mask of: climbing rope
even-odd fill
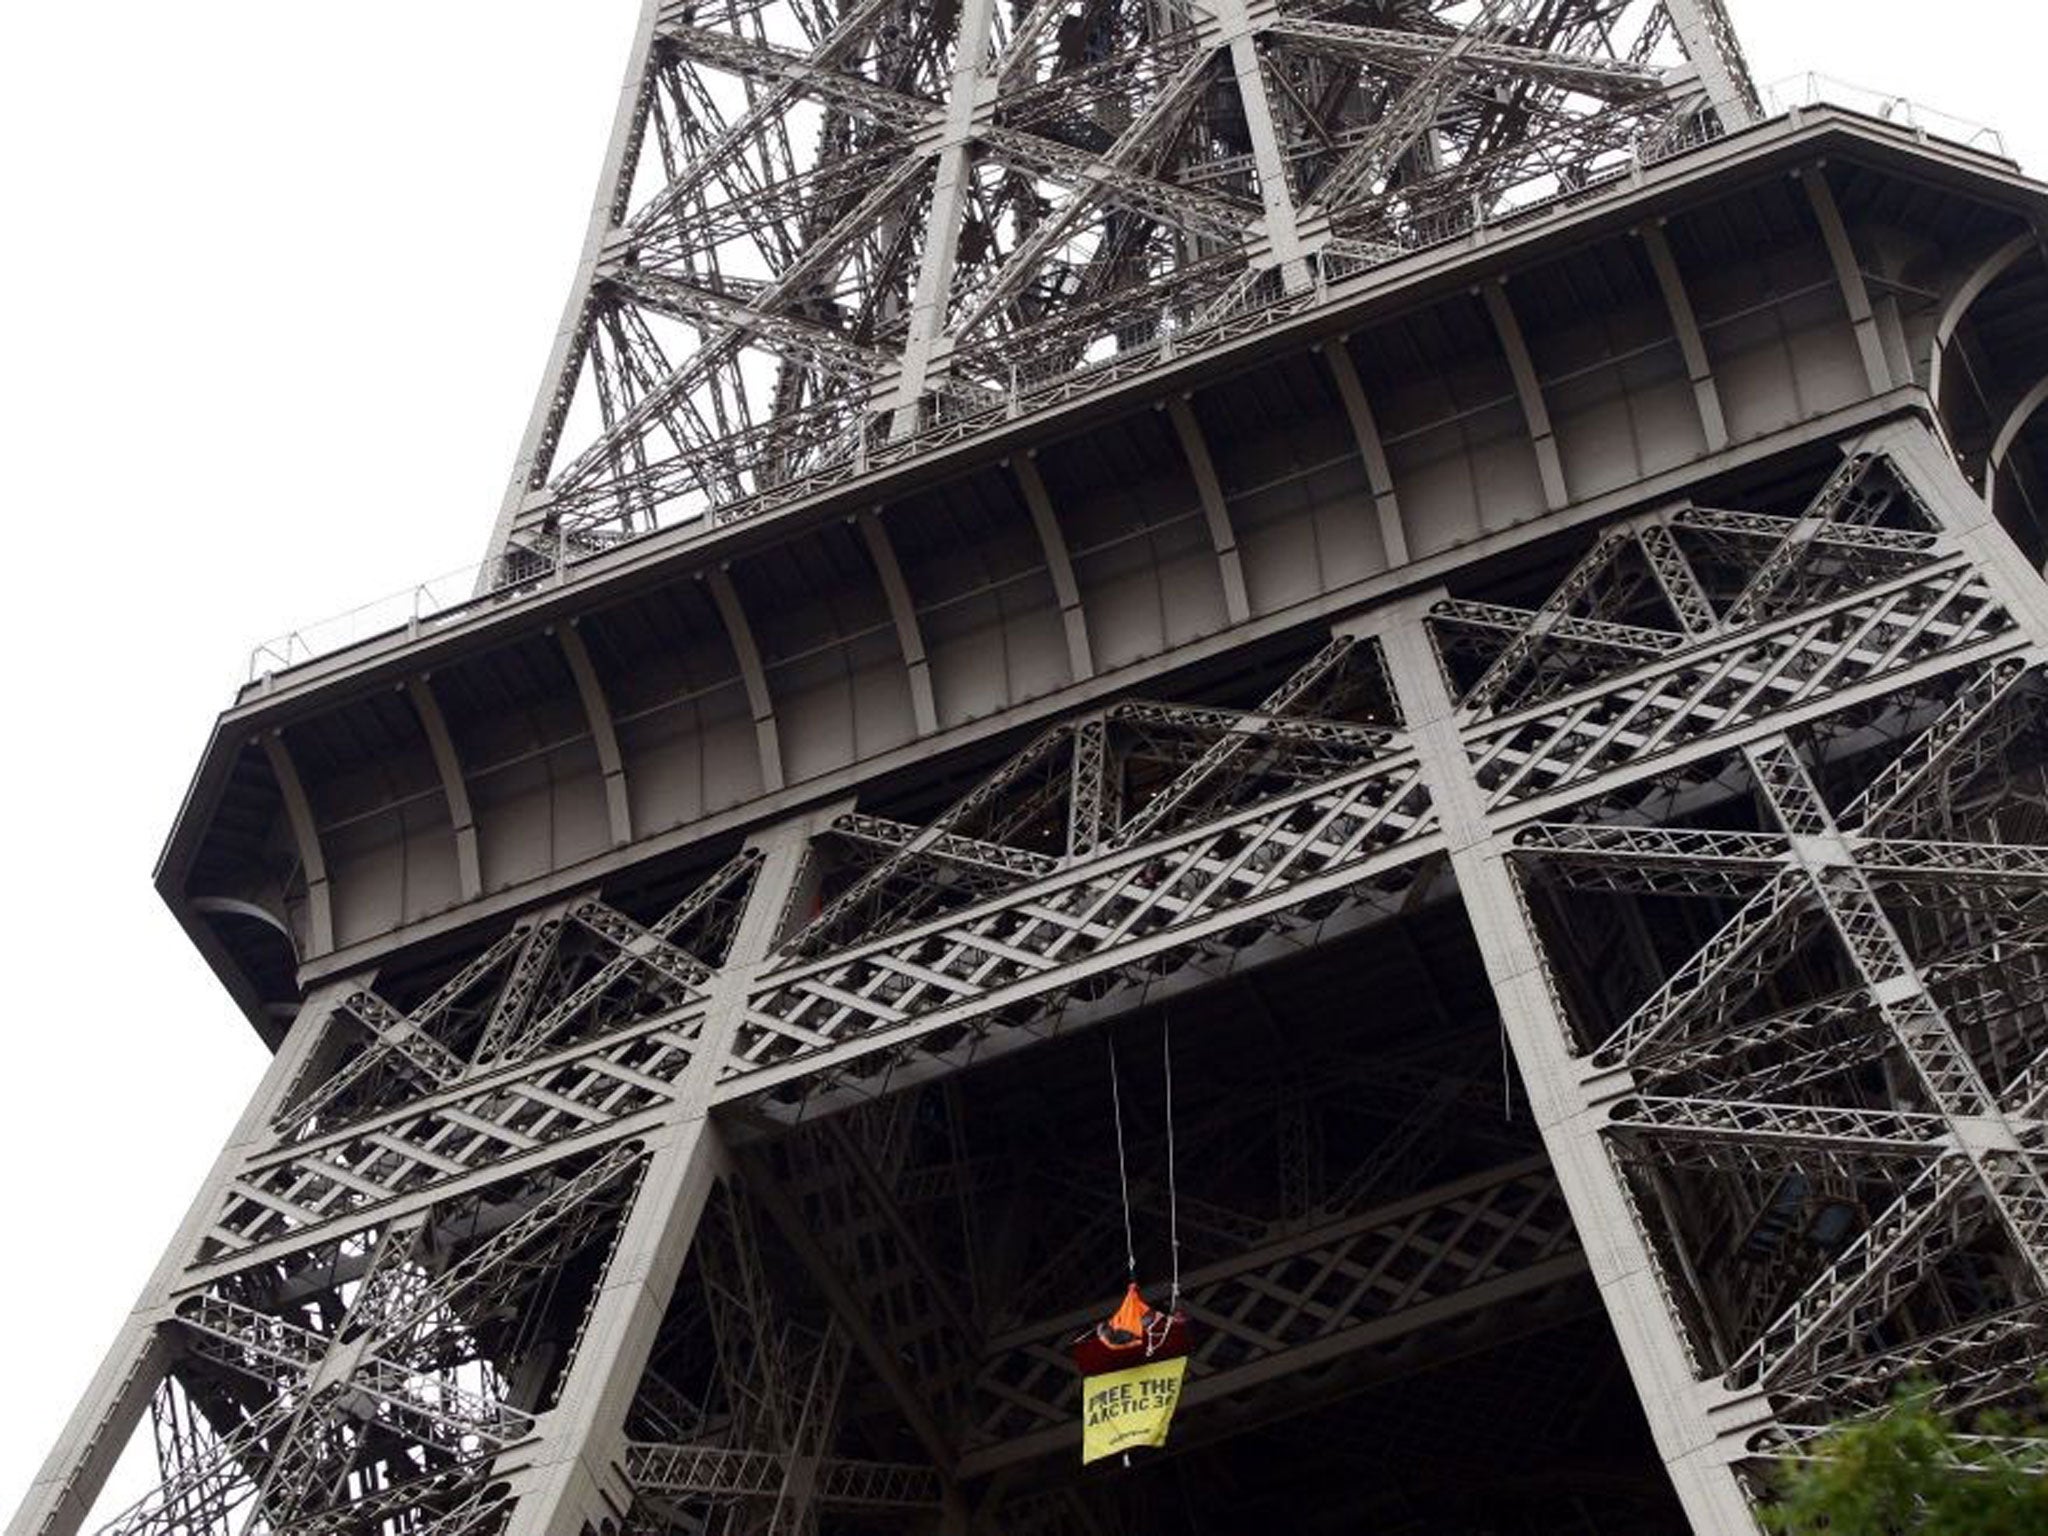
[[[1181,1252],[1178,1231],[1178,1208],[1174,1129],[1174,1095],[1170,1012],[1163,1015],[1163,1049],[1169,1226],[1171,1254],[1171,1283],[1168,1313],[1177,1312],[1181,1289]]]
[[[1125,1135],[1121,1106],[1120,1086],[1113,1037],[1104,1032],[1108,1051],[1117,1157],[1127,1261],[1127,1277],[1134,1283],[1136,1278],[1136,1263],[1131,1200],[1126,1160]]]
[[[1166,1168],[1171,1269],[1169,1312],[1177,1310],[1181,1289],[1181,1246],[1179,1237],[1176,1145],[1174,1126],[1174,1088],[1170,1014],[1163,1018],[1162,1040],[1165,1107]],[[1126,1251],[1127,1278],[1135,1284],[1137,1272],[1133,1211],[1127,1161],[1127,1141],[1121,1099],[1120,1077],[1113,1037],[1106,1034],[1119,1184]]]

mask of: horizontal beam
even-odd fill
[[[1588,1272],[1547,1160],[1539,1154],[1247,1250],[1182,1277],[1194,1345],[1183,1407],[1193,1409],[1568,1282]],[[1064,1344],[1101,1313],[1080,1308],[1008,1331],[992,1341],[978,1393],[986,1417],[959,1468],[965,1478],[1071,1449],[1079,1440],[1078,1384]],[[1210,1368],[1211,1351],[1227,1344],[1232,1365]]]
[[[725,1446],[631,1442],[623,1453],[628,1480],[637,1493],[677,1497],[725,1498],[778,1497],[798,1458],[788,1453]],[[811,1468],[813,1500],[827,1508],[905,1510],[935,1509],[943,1505],[945,1489],[937,1470],[925,1464],[866,1461],[841,1457],[823,1457]]]

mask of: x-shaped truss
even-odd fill
[[[1951,553],[1888,460],[1854,454],[1796,517],[1685,508],[1609,531],[1538,610],[1447,603],[1435,615],[1453,678],[1463,675],[1461,732],[1475,775],[1514,831],[1515,856],[1539,888],[1668,911],[1673,899],[1723,913],[1709,935],[1621,1018],[1585,1040],[1586,1063],[1608,1081],[1607,1136],[1660,1200],[1658,1180],[1704,1174],[1664,1239],[1688,1249],[1679,1275],[1710,1274],[1744,1252],[1760,1263],[1746,1309],[1705,1297],[1712,1337],[1701,1345],[1733,1386],[1763,1387],[1797,1423],[1870,1401],[1874,1389],[1937,1363],[1957,1401],[2009,1394],[2030,1371],[2012,1340],[2048,1291],[2048,1191],[2038,1164],[2048,1073],[2037,959],[2048,849],[1999,839],[1982,819],[2011,789],[2005,764],[2037,712],[2041,670],[1973,567]],[[1927,1291],[1962,1248],[2003,1251],[2004,1321],[1931,1326],[1960,1303]],[[1831,799],[1822,789],[1831,756],[1859,763],[1862,786]],[[1741,830],[1715,808],[1750,797],[1763,830]],[[1560,981],[1574,963],[1554,949]]]
[[[1225,341],[1275,313],[1313,303],[1327,279],[1461,233],[1479,218],[1600,187],[1635,164],[1752,119],[1755,97],[1719,5],[1692,0],[1630,5],[1490,0],[1354,11],[1309,0],[1004,4],[986,0],[935,8],[894,0],[650,3],[652,12],[605,174],[570,329],[559,347],[494,554],[507,556],[503,579],[705,511],[731,518],[905,451],[924,436],[952,436],[1152,364],[1160,349]]]

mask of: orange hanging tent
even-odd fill
[[[1131,1282],[1118,1308],[1110,1317],[1075,1337],[1071,1347],[1076,1366],[1084,1377],[1093,1377],[1151,1361],[1185,1357],[1188,1352],[1188,1320],[1184,1311],[1161,1312],[1145,1301],[1137,1284]]]
[[[1188,1315],[1180,1308],[1180,1253],[1172,1124],[1172,1060],[1169,1022],[1164,1028],[1169,1231],[1172,1256],[1172,1296],[1164,1313],[1148,1304],[1136,1282],[1137,1267],[1125,1155],[1122,1102],[1113,1041],[1109,1047],[1110,1084],[1116,1133],[1117,1167],[1123,1209],[1128,1287],[1116,1311],[1069,1342],[1082,1379],[1082,1460],[1084,1465],[1119,1453],[1127,1466],[1131,1450],[1164,1446],[1189,1365]]]

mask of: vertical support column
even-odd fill
[[[1264,231],[1273,264],[1279,269],[1286,293],[1302,293],[1311,286],[1304,244],[1265,84],[1260,56],[1243,0],[1233,0],[1214,9],[1226,28],[1244,27],[1231,37],[1228,48],[1252,149],[1264,212]]]
[[[1847,230],[1821,166],[1813,165],[1798,175],[1814,212],[1837,277],[1872,393],[1881,394],[1892,387],[1893,381],[1868,291]]]
[[[764,855],[725,964],[709,986],[709,1010],[673,1118],[648,1138],[649,1154],[642,1180],[588,1314],[578,1348],[556,1404],[541,1423],[539,1447],[523,1455],[513,1479],[514,1506],[506,1536],[567,1536],[624,1516],[631,1495],[619,1466],[625,1420],[714,1181],[730,1172],[727,1155],[708,1113],[714,1090],[743,1015],[748,991],[776,941],[778,926],[814,833],[842,807],[832,806],[758,833],[748,843]]]
[[[1629,1197],[1601,1138],[1606,1104],[1628,1091],[1627,1074],[1595,1069],[1572,1055],[1564,1012],[1549,983],[1538,941],[1508,865],[1506,839],[1493,832],[1459,734],[1453,701],[1422,618],[1438,594],[1426,594],[1370,618],[1383,643],[1388,670],[1449,842],[1453,868],[1538,1125],[1667,1471],[1696,1532],[1732,1536],[1757,1529],[1732,1467],[1748,1438],[1771,1417],[1763,1397],[1700,1382]]]
[[[1702,86],[1724,129],[1731,132],[1756,122],[1763,114],[1733,27],[1721,0],[1663,0],[1663,7],[1689,60],[1698,72]]]
[[[651,93],[651,61],[657,20],[663,8],[661,0],[643,0],[576,273],[506,491],[485,551],[477,585],[478,593],[490,591],[532,484],[553,454],[588,343],[592,289],[606,241],[624,216]]]
[[[918,424],[917,405],[929,379],[945,328],[947,296],[951,286],[970,188],[972,131],[983,100],[994,100],[997,82],[986,74],[995,0],[968,0],[962,7],[952,63],[949,92],[934,173],[934,184],[904,347],[893,387],[881,404],[891,415],[890,436],[899,439],[914,432]]]
[[[69,1536],[80,1529],[169,1365],[162,1330],[171,1317],[170,1296],[219,1206],[223,1192],[252,1149],[267,1143],[269,1126],[321,1036],[333,1005],[364,984],[361,976],[326,984],[305,1001],[154,1272],[7,1529],[7,1536]]]
[[[1069,798],[1068,857],[1083,858],[1094,854],[1115,830],[1121,818],[1120,772],[1110,751],[1106,718],[1098,714],[1074,723]]]

